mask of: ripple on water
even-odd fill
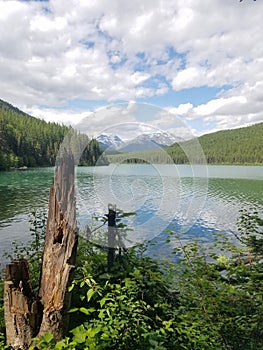
[[[159,237],[170,222],[174,224],[177,230],[181,232],[183,238],[192,239],[197,236],[209,237],[214,230],[236,230],[236,222],[239,216],[239,209],[255,206],[263,210],[263,190],[262,167],[253,167],[242,169],[238,167],[208,167],[211,176],[209,180],[202,174],[198,177],[193,176],[197,171],[188,166],[162,166],[140,165],[136,166],[120,165],[121,166],[78,168],[76,174],[77,205],[78,217],[81,228],[90,225],[92,214],[102,215],[107,213],[109,203],[116,203],[119,208],[125,211],[136,211],[137,215],[127,222],[135,228],[130,237],[135,240],[141,240],[145,238]],[[39,169],[25,172],[0,173],[0,249],[10,246],[10,242],[15,239],[26,240],[29,235],[28,223],[29,213],[34,209],[46,207],[48,202],[48,195],[54,169]],[[253,177],[253,170],[255,170],[255,181]]]

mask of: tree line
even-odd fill
[[[114,163],[118,162],[133,163],[173,163],[178,164],[197,163],[204,163],[204,161],[210,164],[249,164],[254,165],[259,164],[263,164],[263,142],[262,138],[263,132],[263,123],[259,123],[251,126],[236,129],[219,131],[214,133],[204,135],[197,138],[182,142],[173,144],[173,145],[164,149],[157,149],[140,152],[124,153],[116,155],[107,155],[108,161]],[[196,148],[199,142],[201,152]]]
[[[0,170],[7,170],[11,168],[45,166],[54,166],[58,151],[63,140],[72,128],[52,122],[47,122],[33,117],[23,112],[5,101],[0,100]],[[95,165],[102,153],[96,140],[90,140],[86,135],[82,135],[75,133],[75,139],[82,143],[85,142],[86,146],[81,155],[79,165]]]

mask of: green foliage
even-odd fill
[[[226,130],[201,136],[198,139],[206,157],[208,163],[225,164],[227,163],[232,164],[263,164],[263,145],[262,141],[263,123],[259,123],[254,125],[247,127],[230,130]]]
[[[262,322],[263,318],[262,295],[263,288],[262,281],[263,274],[262,263],[259,263],[257,257],[254,258],[257,263],[246,264],[244,257],[248,252],[247,247],[236,249],[234,255],[232,249],[228,251],[224,248],[224,255],[220,252],[207,254],[202,252],[200,248],[193,244],[186,247],[181,247],[184,258],[181,262],[182,266],[180,278],[177,279],[181,298],[180,303],[185,309],[184,316],[189,323],[192,322],[202,328],[202,334],[205,334],[204,330],[208,331],[209,339],[215,341],[217,345],[221,349],[263,349],[263,333]],[[218,251],[222,243],[225,247],[228,245],[233,246],[226,237],[223,237],[224,242],[221,242],[217,247]],[[215,259],[212,264],[212,259]]]
[[[6,345],[5,344],[5,338],[4,333],[0,332],[0,348],[1,350],[10,349],[10,347]]]
[[[146,246],[142,245],[117,254],[113,268],[109,271],[107,267],[107,251],[92,244],[80,237],[75,278],[69,288],[72,293],[72,307],[70,311],[70,330],[67,336],[57,343],[50,333],[34,341],[39,349],[69,349],[73,350],[86,349],[117,349],[170,350],[183,349],[203,350],[230,349],[263,350],[263,265],[262,254],[263,250],[262,233],[263,222],[258,213],[254,211],[242,211],[239,222],[239,233],[234,240],[227,235],[219,234],[210,250],[207,246],[194,243],[182,243],[175,233],[170,231],[170,240],[178,239],[179,243],[174,251],[178,259],[176,263],[161,264],[147,256]],[[35,227],[34,237],[39,237],[37,233],[42,226],[40,220],[32,220]]]
[[[13,167],[16,168],[23,166],[31,167],[40,166],[54,166],[58,151],[63,140],[69,132],[71,128],[55,123],[46,122],[28,115],[4,101],[0,100],[0,170],[7,170]],[[84,134],[81,141],[85,141],[85,146],[80,161],[80,165],[95,165],[102,153],[96,140],[91,140]],[[79,139],[82,137],[75,133]],[[103,164],[104,159],[100,159]]]
[[[162,265],[146,256],[144,246],[137,247],[120,256],[114,269],[109,273],[107,270],[105,253],[87,242],[83,251],[85,258],[81,259],[83,265],[78,268],[76,278],[72,286],[74,303],[71,311],[72,327],[69,337],[64,340],[69,349],[231,349],[263,349],[263,307],[262,298],[263,284],[262,242],[260,239],[262,222],[257,213],[250,213],[243,211],[239,223],[240,233],[239,238],[244,244],[238,245],[224,235],[219,236],[211,251],[195,243],[184,245],[174,251],[179,257],[178,263]],[[254,258],[248,264],[245,259],[248,254]]]
[[[165,325],[173,317],[176,304],[176,295],[173,290],[169,290],[169,283],[165,279],[157,263],[147,257],[138,259],[137,253],[131,251],[120,257],[110,274],[103,263],[96,267],[94,275],[93,266],[87,261],[78,271],[79,277],[75,279],[73,292],[75,296],[79,296],[79,300],[75,299],[73,311],[78,313],[77,318],[74,313],[72,317],[80,321],[71,331],[73,337],[71,341],[75,342],[81,338],[82,348],[93,349],[122,349],[126,348],[135,349],[140,349],[161,348],[167,339]],[[150,343],[156,343],[156,347],[151,347]]]
[[[9,104],[1,100],[0,101],[0,161],[0,170],[8,169],[11,167],[17,167],[26,166],[30,167],[37,166],[46,166],[53,165],[55,161],[57,152],[64,137],[68,131],[68,128],[55,123],[47,123],[44,121],[30,116]]]
[[[141,152],[134,152],[115,155],[108,155],[107,158],[112,163],[120,163],[124,162],[129,163],[144,163],[143,159],[147,160],[150,163],[170,163],[171,159],[175,164],[199,163],[203,163],[203,158],[201,154],[196,153],[196,142],[198,141],[203,151],[208,164],[263,164],[263,145],[262,141],[263,127],[263,122],[255,125],[243,128],[229,130],[225,130],[201,136],[196,139],[178,143],[175,144],[162,150],[158,149]],[[187,158],[187,154],[190,155],[191,159]]]
[[[263,256],[263,220],[259,217],[259,213],[251,208],[249,213],[245,210],[241,210],[241,215],[239,219],[239,228],[240,238],[244,244],[246,244],[254,255]]]

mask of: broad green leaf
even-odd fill
[[[90,300],[95,293],[95,290],[93,289],[89,289],[87,293],[87,301],[91,301]]]
[[[76,308],[72,308],[67,312],[69,313],[73,313],[79,310],[79,308],[75,307]]]
[[[48,344],[49,343],[54,339],[53,335],[51,333],[47,333],[43,335],[40,339],[41,342],[44,342]]]
[[[87,315],[88,315],[93,312],[96,310],[94,308],[90,308],[88,309],[84,307],[82,307],[78,310]]]

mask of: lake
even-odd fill
[[[179,233],[184,240],[210,241],[214,232],[237,232],[237,220],[240,214],[240,209],[254,207],[263,210],[263,166],[252,166],[152,165],[146,164],[140,165],[114,164],[104,167],[76,167],[76,189],[78,224],[82,231],[93,230],[101,223],[92,219],[93,215],[100,218],[108,212],[108,203],[115,204],[120,210],[137,213],[125,221],[132,230],[128,231],[124,239],[126,246],[131,246],[146,240],[156,239],[157,245],[153,254],[166,255],[167,245],[165,241],[165,228],[169,227]],[[54,168],[38,168],[22,171],[0,172],[0,250],[1,264],[5,263],[2,257],[3,251],[10,250],[12,241],[27,242],[30,238],[29,216],[33,210],[47,209],[49,189],[54,173]],[[90,239],[105,245],[102,230],[95,230]]]

